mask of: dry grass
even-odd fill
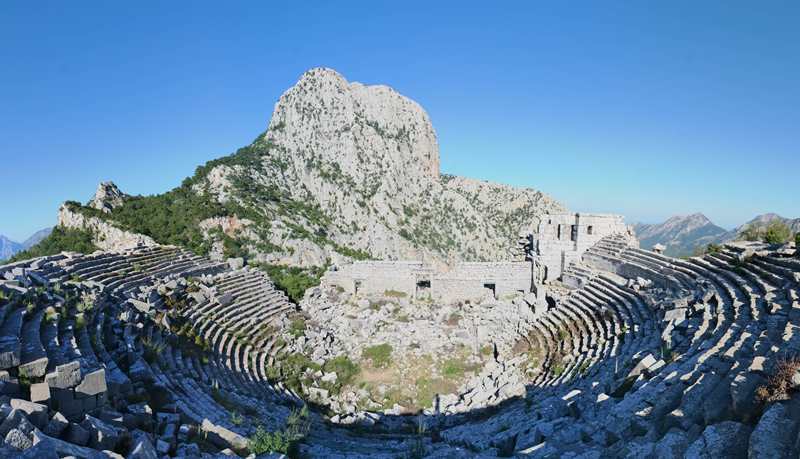
[[[437,394],[442,395],[455,392],[471,373],[479,370],[480,365],[468,365],[464,363],[466,357],[461,358],[459,349],[459,356],[439,361],[431,355],[409,356],[399,361],[393,361],[388,367],[377,368],[372,365],[362,364],[362,370],[351,385],[366,389],[370,394],[369,398],[379,404],[382,409],[390,409],[396,404],[405,408],[404,413],[417,413],[423,409],[432,407]],[[388,388],[382,396],[377,389],[381,384]]]
[[[759,401],[764,402],[772,402],[787,399],[793,388],[792,378],[800,368],[800,358],[796,357],[788,357],[779,361],[776,366],[773,374],[768,377],[767,384],[759,387],[756,391],[756,396]]]

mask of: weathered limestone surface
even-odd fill
[[[59,210],[58,221],[58,225],[67,228],[86,230],[91,230],[94,235],[94,242],[96,246],[103,250],[123,250],[141,246],[155,245],[155,241],[151,238],[147,236],[123,230],[114,225],[96,217],[88,217],[80,213],[71,211],[66,204],[62,204]]]

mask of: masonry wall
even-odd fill
[[[322,281],[323,285],[334,285],[342,288],[349,293],[381,294],[388,290],[403,292],[410,297],[414,296],[418,279],[430,278],[431,269],[421,262],[413,261],[358,261],[352,264],[344,266],[335,271],[330,271],[326,273]]]
[[[577,262],[586,251],[603,238],[612,234],[621,233],[628,233],[629,229],[625,224],[622,216],[607,214],[590,214],[574,213],[572,214],[555,214],[546,216],[540,222],[534,242],[534,249],[538,256],[538,260],[545,268],[544,280],[550,280],[559,278],[565,268],[573,262]]]
[[[370,294],[382,294],[388,290],[403,292],[410,297],[428,296],[441,301],[452,302],[462,300],[475,300],[485,297],[489,291],[488,286],[494,286],[495,297],[517,292],[527,292],[531,290],[532,278],[531,263],[524,262],[461,263],[444,272],[435,272],[431,266],[420,262],[384,261],[378,262],[370,261],[364,262],[358,261],[325,274],[321,284],[339,286],[349,293]],[[429,283],[429,288],[424,287],[418,283]]]
[[[488,263],[463,263],[459,264],[451,270],[443,273],[437,273],[432,280],[432,297],[448,301],[456,301],[462,299],[479,299],[486,295],[488,291],[487,285],[493,285],[495,297],[499,298],[505,295],[518,292],[526,293],[531,291],[532,279],[531,263],[527,262],[492,262]]]

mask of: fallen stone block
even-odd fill
[[[46,371],[49,360],[47,357],[42,357],[20,365],[18,369],[20,376],[24,376],[28,378],[38,378],[44,376]]]
[[[49,421],[48,412],[48,408],[47,406],[21,399],[13,399],[9,402],[12,408],[20,410],[25,413],[28,419],[32,424],[41,429],[44,429]]]
[[[49,404],[50,398],[50,389],[48,383],[35,383],[30,386],[30,401],[36,403]]]
[[[57,411],[51,418],[48,424],[44,430],[44,433],[50,436],[55,437],[60,437],[64,430],[69,426],[69,422],[64,415]]]
[[[74,361],[66,364],[57,366],[55,371],[46,375],[45,378],[45,382],[52,388],[65,389],[73,387],[80,383],[81,379],[80,361]]]
[[[14,337],[3,342],[0,342],[0,369],[8,369],[20,366],[21,354],[21,347],[18,338]]]
[[[729,458],[746,458],[748,451],[748,442],[752,428],[744,424],[732,421],[727,421],[712,425],[707,426],[700,437],[691,444],[685,453],[685,457],[708,459],[713,459],[722,457]]]
[[[207,439],[220,448],[230,448],[237,451],[243,452],[247,450],[248,440],[244,437],[219,425],[214,424],[209,419],[204,419],[200,427],[203,432],[207,435]]]
[[[44,444],[46,448],[55,452],[61,457],[70,456],[81,459],[107,459],[108,455],[93,449],[79,446],[68,441],[64,441],[50,437],[39,431],[33,431],[33,443],[35,448],[40,444]]]
[[[101,420],[90,415],[86,415],[86,419],[79,425],[89,433],[89,446],[96,449],[105,450],[113,450],[116,446],[121,434],[120,430]]]
[[[634,367],[628,375],[629,378],[638,376],[650,367],[657,363],[655,358],[652,354],[648,354],[640,360]]]
[[[75,387],[75,395],[77,399],[95,396],[107,391],[106,379],[104,368],[85,375],[81,383]]]
[[[748,448],[748,455],[752,458],[760,458],[779,459],[788,458],[793,445],[794,435],[797,423],[792,420],[785,406],[779,403],[775,403],[764,413],[750,436]]]
[[[151,311],[151,307],[150,303],[145,302],[134,299],[128,299],[128,303],[134,308],[139,311],[146,314],[150,312]]]
[[[36,428],[30,422],[23,411],[19,410],[12,410],[6,417],[0,426],[0,438],[4,438],[9,431],[15,428],[22,431],[27,434],[34,430]]]
[[[79,425],[75,423],[70,423],[64,435],[64,438],[67,442],[75,444],[75,445],[84,446],[88,445],[89,441],[90,433],[85,429]]]
[[[30,449],[33,445],[32,440],[24,433],[18,429],[15,428],[10,430],[7,434],[4,439],[4,443],[9,446],[15,449],[20,451]]]
[[[131,450],[128,456],[128,459],[158,459],[158,454],[149,436],[144,432],[140,430],[134,430],[132,433],[132,439]]]

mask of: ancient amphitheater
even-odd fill
[[[516,305],[529,311],[509,332],[508,340],[538,351],[542,358],[521,394],[460,411],[428,410],[416,416],[366,411],[355,424],[336,423],[334,414],[314,406],[306,412],[302,395],[291,392],[271,370],[275,357],[286,344],[281,335],[298,309],[258,270],[199,257],[175,247],[154,246],[85,255],[68,253],[0,266],[0,365],[3,453],[11,457],[209,457],[250,454],[249,441],[258,429],[272,431],[307,422],[309,429],[291,452],[301,457],[715,457],[797,457],[800,408],[793,389],[800,381],[794,356],[800,349],[800,264],[793,247],[732,244],[700,258],[675,259],[639,249],[637,239],[614,224],[606,226],[588,221],[546,223],[528,239],[530,290]],[[420,279],[421,288],[433,287],[434,279]],[[497,287],[476,276],[483,289]],[[497,351],[494,360],[514,359]]]

